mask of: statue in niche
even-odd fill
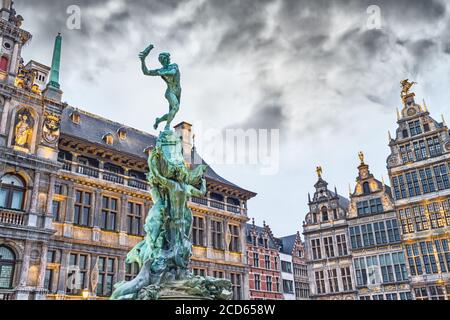
[[[25,109],[19,112],[16,117],[14,135],[14,145],[21,148],[28,149],[31,147],[31,140],[33,132],[34,121],[29,111]]]

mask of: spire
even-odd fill
[[[397,120],[400,120],[401,119],[401,115],[399,110],[400,109],[396,108],[397,116]]]
[[[425,99],[423,99],[423,106],[424,112],[428,112],[428,108],[426,104]]]
[[[351,197],[352,193],[351,184],[350,183],[348,184],[349,190],[349,194]]]
[[[442,122],[444,127],[446,127],[447,126],[446,121],[443,114],[441,114]]]
[[[311,195],[308,191],[308,202],[311,203]]]
[[[388,138],[389,142],[388,140],[389,144],[392,140],[392,138],[390,130],[388,132]]]
[[[62,38],[61,33],[58,33],[58,34],[55,39],[55,42],[53,54],[51,71],[50,80],[48,86],[59,90],[60,88],[59,80],[60,70],[61,56],[62,42]]]

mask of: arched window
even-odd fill
[[[0,208],[5,208],[15,210],[23,210],[24,199],[25,191],[25,185],[22,179],[15,175],[4,175],[0,180]]]
[[[364,182],[363,185],[363,193],[366,194],[370,194],[370,187],[368,182]]]
[[[9,61],[7,57],[3,56],[2,56],[0,60],[0,71],[2,71],[7,72],[8,64]]]
[[[322,213],[322,220],[323,222],[327,222],[329,220],[328,215],[328,211],[326,207],[322,207],[321,211]]]
[[[9,248],[4,246],[0,246],[0,289],[11,289],[13,284],[14,268],[15,268],[16,258],[14,252]]]

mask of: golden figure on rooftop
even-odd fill
[[[360,158],[361,165],[363,165],[365,160],[365,156],[363,152],[361,150],[358,154],[359,160]]]
[[[401,88],[402,86],[401,97],[404,102],[408,97],[415,96],[415,94],[414,93],[410,93],[410,90],[414,84],[417,84],[417,82],[410,82],[409,79],[404,79],[406,80],[401,81]]]
[[[321,166],[317,166],[316,171],[317,174],[320,179],[322,176],[323,170]]]

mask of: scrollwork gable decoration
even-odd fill
[[[12,145],[14,149],[20,151],[28,153],[31,151],[35,124],[35,120],[31,112],[28,108],[21,108],[16,114],[14,118],[14,123]]]
[[[57,115],[49,112],[45,112],[44,116],[43,129],[43,140],[50,145],[53,146],[58,142],[60,134],[60,126],[61,118]]]

